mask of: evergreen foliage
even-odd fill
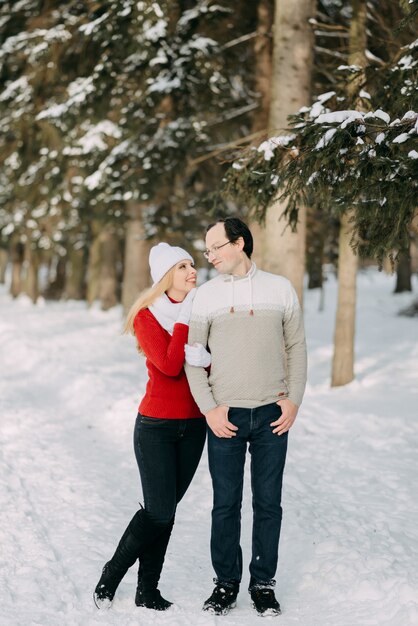
[[[192,242],[210,217],[209,211],[227,165],[207,156],[224,153],[249,133],[257,107],[253,70],[257,3],[204,0],[47,0],[6,0],[0,3],[0,246],[19,242],[64,258],[73,250],[88,250],[93,236],[105,223],[112,224],[123,244],[124,226],[131,203],[140,208],[148,237],[156,235],[175,241]],[[353,99],[347,98],[347,82],[357,79],[356,68],[336,69],[348,56],[349,0],[318,0],[318,18],[312,21],[316,40],[313,92],[319,95],[312,106],[293,115],[287,136],[269,139],[257,148],[240,153],[225,177],[225,194],[216,197],[217,211],[246,210],[243,200],[261,220],[268,206],[278,195],[289,198],[287,217],[294,227],[300,201],[312,205],[314,214],[334,218],[351,207],[356,208],[354,225],[362,251],[381,258],[386,251],[403,245],[416,204],[416,169],[417,53],[417,43],[403,46],[413,30],[418,0],[401,0],[410,12],[400,30],[393,29],[400,14],[399,4],[389,0],[369,0],[370,62],[365,81]],[[329,114],[349,111],[340,121]]]
[[[245,114],[254,107],[244,69],[236,60],[236,51],[230,40],[238,19],[227,4],[203,0],[192,3],[167,1],[135,0],[45,2],[30,0],[3,3],[0,12],[2,40],[0,51],[1,202],[0,225],[3,239],[15,232],[30,238],[40,248],[59,247],[59,241],[83,247],[93,220],[124,223],[127,201],[139,202],[143,208],[148,234],[153,235],[162,226],[167,230],[183,230],[186,218],[196,211],[211,173],[209,168],[201,167],[198,172],[191,164],[193,159],[224,140],[226,123],[229,138],[245,133]]]
[[[275,200],[288,199],[284,217],[293,229],[297,226],[298,208],[302,203],[321,210],[326,216],[338,216],[353,209],[353,247],[365,255],[374,256],[381,262],[385,255],[408,247],[411,223],[417,210],[418,152],[417,138],[418,126],[418,40],[403,47],[393,62],[380,69],[369,68],[364,83],[348,97],[347,83],[359,78],[360,70],[354,66],[341,66],[339,70],[341,79],[335,90],[318,96],[312,106],[304,108],[289,118],[289,132],[281,137],[273,137],[239,154],[224,178],[224,192],[245,202],[260,221],[264,219],[268,208]]]

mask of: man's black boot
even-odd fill
[[[239,589],[239,583],[228,584],[224,584],[218,581],[216,581],[215,587],[211,595],[204,603],[202,610],[217,615],[226,615],[230,610],[236,606],[236,601]]]
[[[250,595],[253,602],[253,605],[259,616],[275,616],[281,614],[281,610],[280,605],[275,596],[274,591],[271,587],[258,587],[256,586],[250,590]]]

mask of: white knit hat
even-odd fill
[[[172,246],[166,243],[160,243],[157,245],[152,247],[150,251],[149,258],[150,272],[154,285],[159,282],[166,273],[179,262],[186,260],[193,262],[192,256],[186,251],[180,247]]]

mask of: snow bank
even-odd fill
[[[145,388],[146,370],[131,337],[121,336],[122,311],[118,307],[106,313],[79,302],[30,304],[24,297],[13,302],[0,286],[1,398],[0,446],[2,465],[0,476],[0,534],[2,549],[0,576],[2,626],[57,626],[132,625],[210,626],[219,620],[201,612],[201,604],[211,591],[213,574],[209,559],[211,487],[205,454],[189,491],[180,506],[161,582],[162,593],[176,604],[166,613],[160,614],[134,607],[135,567],[125,577],[109,612],[99,612],[93,604],[92,593],[104,561],[109,558],[123,529],[142,499],[132,447],[132,432],[138,404]],[[418,369],[417,320],[396,315],[412,299],[409,294],[393,295],[394,278],[372,271],[359,274],[355,381],[345,387],[330,390],[329,381],[337,283],[331,275],[324,288],[325,309],[319,312],[320,293],[312,291],[305,293],[305,311],[309,356],[309,381],[305,399],[290,437],[283,498],[284,516],[277,593],[283,607],[280,626],[415,626],[418,622],[418,503],[416,480]],[[248,459],[242,523],[244,577],[237,608],[220,620],[226,626],[253,626],[257,621],[247,593],[251,516]]]

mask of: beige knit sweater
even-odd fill
[[[286,278],[259,270],[254,263],[247,275],[243,277],[220,275],[201,286],[195,296],[189,330],[188,344],[199,342],[209,349],[212,355],[212,362],[209,375],[203,368],[184,365],[192,393],[203,414],[220,405],[226,405],[230,407],[252,408],[269,404],[286,397],[297,405],[301,404],[306,382],[307,359],[302,315],[297,296],[291,284]]]

